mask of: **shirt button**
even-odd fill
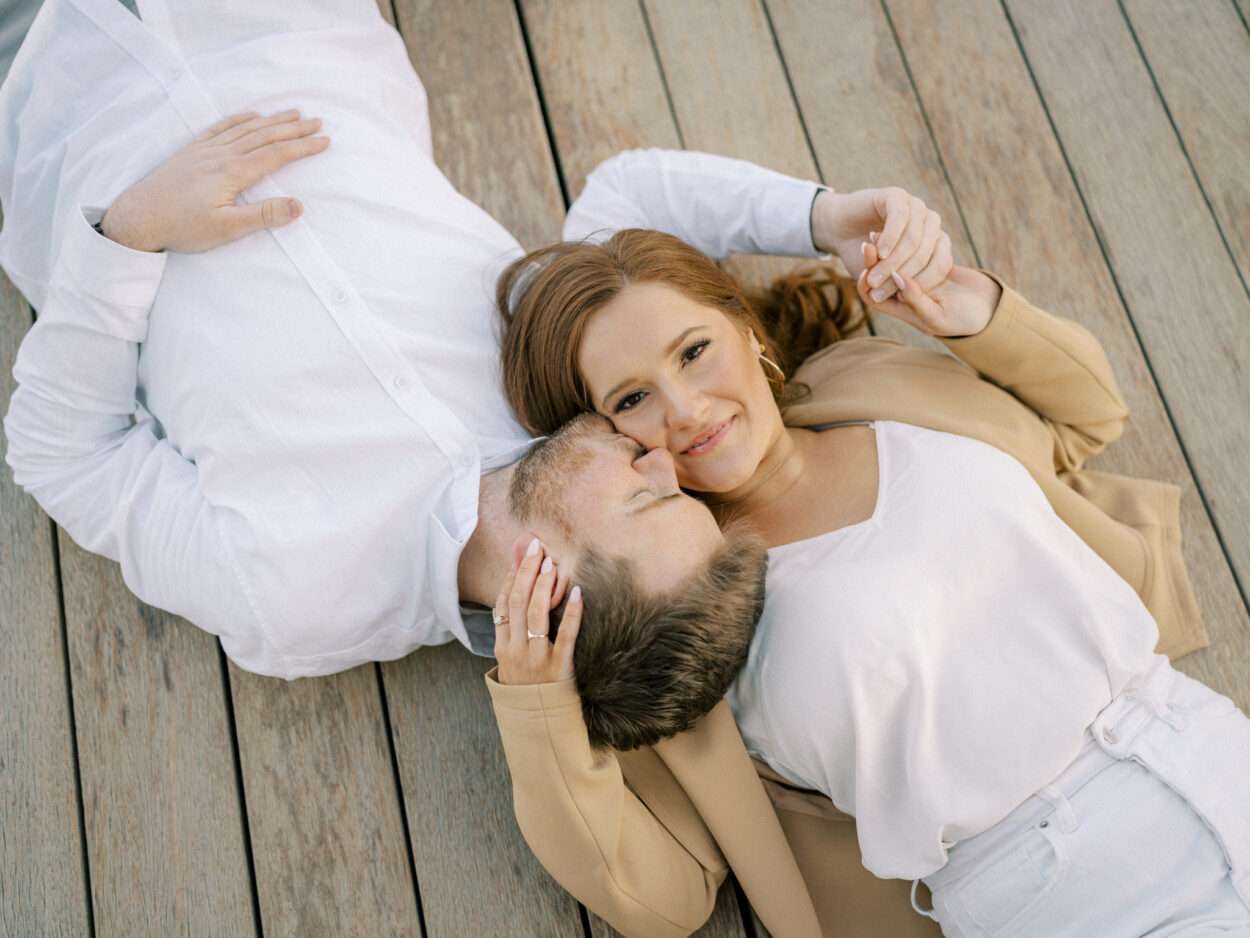
[[[402,391],[407,388],[408,384],[407,380],[401,376],[397,376],[392,379],[392,385],[395,390]]]
[[[1112,744],[1116,743],[1117,737],[1114,731],[1109,728],[1103,728],[1102,733],[1102,737],[1107,743]]]
[[[348,296],[346,290],[340,286],[337,286],[333,288],[331,296],[333,301],[337,304],[341,305],[347,302]]]

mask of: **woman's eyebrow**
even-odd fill
[[[672,354],[690,334],[704,327],[700,324],[688,328],[678,335],[665,351],[666,358]],[[631,377],[620,382],[607,392],[601,399],[600,406],[605,406],[607,401],[627,385],[637,382],[635,378]]]

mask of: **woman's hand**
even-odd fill
[[[866,307],[873,311],[888,314],[909,324],[929,335],[939,337],[965,337],[977,334],[988,325],[1001,296],[1001,289],[995,281],[978,271],[962,267],[952,267],[948,277],[939,286],[924,290],[917,280],[894,274],[900,296],[879,302],[872,300],[865,276],[862,272],[857,281],[858,292]],[[870,235],[870,242],[863,244],[864,265],[871,266],[877,259],[875,243],[878,239]]]
[[[301,120],[298,111],[291,110],[263,118],[252,112],[227,117],[211,127],[118,197],[102,219],[102,229],[109,238],[133,249],[143,251],[202,252],[261,229],[281,226],[299,217],[303,209],[296,200],[281,198],[243,205],[235,204],[240,193],[286,164],[323,151],[330,143],[328,136],[309,136],[320,128],[320,119]]]
[[[550,609],[555,602],[559,577],[553,561],[545,553],[536,537],[518,565],[516,561],[499,594],[494,609],[496,632],[494,651],[498,664],[497,679],[502,684],[531,684],[557,682],[574,677],[573,660],[574,646],[580,627],[583,606],[580,587],[572,587],[554,644],[548,637]],[[529,638],[529,632],[541,637]]]
[[[919,283],[922,290],[932,289],[945,280],[953,264],[950,238],[942,229],[940,214],[927,207],[923,201],[897,186],[844,193],[824,191],[816,197],[812,213],[813,238],[818,249],[834,251],[854,278],[868,268],[868,284],[877,301],[887,299],[897,291],[891,275],[896,272]],[[866,265],[859,247],[873,231],[880,231],[880,254],[872,264]]]

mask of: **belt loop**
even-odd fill
[[[912,881],[911,892],[911,904],[914,910],[923,916],[937,922],[939,918],[930,911],[923,910],[918,906],[916,896],[917,887],[921,879],[916,879]]]
[[[1066,796],[1053,786],[1049,785],[1038,791],[1037,795],[1050,803],[1054,808],[1060,830],[1064,833],[1071,833],[1079,827],[1079,822]],[[1042,821],[1041,826],[1047,826],[1046,821]]]

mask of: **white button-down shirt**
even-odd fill
[[[433,162],[425,95],[400,39],[369,0],[305,3],[139,2],[142,22],[113,0],[46,0],[0,92],[0,264],[40,313],[20,350],[5,431],[14,478],[84,547],[119,561],[126,584],[140,597],[220,636],[226,654],[247,670],[290,678],[331,672],[455,639],[488,654],[490,630],[465,624],[456,587],[458,556],[476,524],[480,473],[512,462],[529,443],[501,395],[493,290],[498,273],[522,248],[496,221],[455,191]],[[246,110],[269,114],[291,106],[321,118],[334,143],[320,155],[285,166],[243,195],[249,201],[293,194],[307,209],[300,221],[199,254],[152,254],[132,251],[98,235],[90,226],[122,191],[221,117]],[[716,256],[742,251],[813,255],[807,218],[816,187],[740,162],[698,154],[645,151],[618,156],[592,175],[565,228],[569,238],[636,224],[670,230]]]

